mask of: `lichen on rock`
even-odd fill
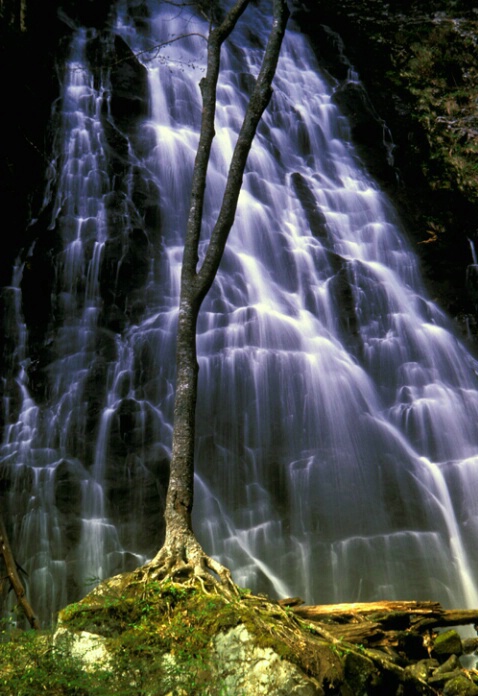
[[[226,693],[232,696],[254,696],[275,694],[277,696],[314,696],[317,692],[317,682],[308,678],[293,664],[280,658],[278,654],[271,649],[258,647],[255,640],[244,625],[240,625],[224,633],[219,634],[213,639],[214,670],[218,682],[223,683]]]

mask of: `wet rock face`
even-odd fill
[[[82,534],[80,508],[84,486],[95,461],[94,445],[101,411],[105,406],[108,372],[117,359],[117,334],[141,321],[147,298],[146,287],[151,275],[151,245],[157,243],[160,234],[159,195],[154,181],[146,181],[131,163],[131,152],[144,146],[137,139],[137,123],[148,111],[146,71],[120,38],[111,33],[108,20],[111,2],[68,2],[62,2],[59,17],[54,3],[46,8],[36,28],[40,35],[14,31],[4,40],[9,62],[20,66],[27,79],[26,86],[15,71],[16,84],[12,78],[12,138],[6,144],[0,171],[4,185],[6,217],[15,220],[4,239],[0,261],[2,335],[0,397],[7,410],[0,413],[0,430],[3,416],[15,423],[22,401],[18,379],[19,345],[28,340],[25,352],[31,357],[25,365],[29,392],[39,406],[47,405],[54,397],[63,345],[72,339],[61,329],[69,315],[81,318],[86,300],[86,278],[76,281],[69,298],[62,277],[65,265],[65,245],[78,235],[78,217],[62,208],[54,212],[55,190],[51,191],[50,202],[42,208],[45,185],[45,170],[55,154],[54,132],[62,127],[60,92],[64,60],[73,28],[78,22],[91,28],[86,52],[97,88],[109,67],[111,92],[105,93],[100,109],[102,146],[101,175],[105,179],[103,199],[106,243],[98,263],[100,304],[95,319],[96,328],[88,339],[88,356],[79,407],[73,415],[81,425],[68,435],[68,449],[78,460],[59,460],[52,469],[52,501],[62,533],[61,558],[67,558],[68,596],[76,596],[83,588],[74,588],[79,569],[75,559],[75,549]],[[163,531],[162,513],[169,472],[168,458],[154,449],[153,414],[139,411],[137,403],[127,398],[129,385],[123,385],[124,397],[112,428],[111,453],[106,463],[105,492],[112,521],[125,523],[122,543],[147,554],[146,540],[156,539],[159,546]],[[97,237],[96,221],[92,218],[81,225],[82,262],[85,267],[92,261]],[[8,467],[0,468],[0,499],[12,487]],[[15,257],[23,267],[20,288],[10,286]],[[21,481],[27,499],[34,483],[25,476]],[[144,455],[141,461],[131,453],[144,446]],[[152,379],[145,373],[144,390],[156,388],[146,381]],[[133,556],[125,565],[136,566],[139,558]],[[36,121],[33,117],[30,99],[34,99]],[[42,70],[39,77],[33,55]],[[53,176],[49,185],[54,186],[59,182]],[[138,525],[138,509],[143,517]]]
[[[51,104],[58,95],[58,83],[55,68],[55,59],[62,31],[56,17],[55,3],[28,3],[26,13],[20,9],[20,0],[1,2],[0,13],[0,59],[5,66],[15,66],[15,69],[4,69],[2,77],[2,92],[4,96],[4,107],[2,111],[2,144],[0,152],[0,203],[5,222],[0,259],[0,286],[10,284],[13,264],[19,249],[29,241],[28,225],[40,208],[44,191],[44,175],[51,143],[51,133],[48,126],[51,113]]]
[[[347,116],[350,124],[352,138],[370,173],[381,182],[382,186],[389,186],[393,181],[395,175],[391,153],[391,146],[386,125],[375,110],[367,91],[361,83],[345,80],[338,87],[334,95],[334,101]]]
[[[100,276],[100,282],[103,296],[106,306],[110,307],[109,316],[105,321],[108,327],[115,331],[122,330],[126,318],[123,313],[131,297],[135,295],[135,291],[143,287],[147,279],[150,266],[150,247],[147,235],[144,230],[136,228],[129,231],[125,238],[117,236],[107,241]],[[111,305],[115,304],[117,308],[116,313],[111,311]]]
[[[81,533],[81,520],[80,515],[82,494],[81,493],[81,484],[84,477],[84,472],[79,464],[64,459],[56,468],[55,472],[54,493],[55,504],[59,514],[61,527],[64,532],[64,536],[66,544],[71,547],[78,543]]]
[[[85,26],[99,28],[103,28],[107,22],[110,16],[111,10],[114,5],[114,0],[80,0],[65,0],[59,4],[61,12],[74,21]]]
[[[137,60],[129,48],[121,38],[116,36],[114,42],[114,52],[116,57],[111,74],[112,91],[111,110],[114,121],[121,127],[129,129],[136,118],[146,116],[148,112],[147,89],[147,71]]]
[[[372,174],[394,199],[419,255],[432,293],[443,307],[455,318],[465,334],[471,329],[476,341],[478,318],[475,299],[467,286],[466,269],[472,262],[469,240],[476,242],[478,225],[478,187],[476,175],[476,160],[478,149],[478,51],[475,39],[478,27],[478,14],[469,2],[444,0],[396,0],[392,3],[365,0],[359,3],[348,0],[338,3],[331,0],[309,0],[306,11],[297,12],[297,19],[304,32],[309,35],[321,63],[338,82],[336,100],[349,118],[353,136],[361,156]],[[348,79],[352,65],[358,73],[365,89]],[[384,150],[383,125],[390,131],[391,139]]]
[[[141,147],[135,141],[136,123],[147,111],[147,85],[146,72],[122,40],[103,33],[92,33],[86,52],[90,63],[94,67],[95,81],[100,82],[100,72],[112,64],[110,108],[103,107],[102,122],[104,133],[105,171],[110,180],[109,191],[104,198],[108,230],[108,238],[101,259],[99,278],[103,307],[99,317],[98,353],[104,359],[115,360],[114,346],[108,348],[102,337],[123,331],[131,320],[139,320],[145,285],[150,271],[151,257],[150,248],[158,229],[159,215],[158,211],[159,195],[152,182],[146,182],[132,169],[128,159],[128,147]],[[50,349],[49,334],[64,321],[64,303],[57,295],[57,276],[61,271],[62,237],[71,225],[71,235],[76,235],[76,221],[68,219],[62,212],[52,224],[52,209],[49,205],[22,238],[26,245],[23,252],[25,261],[21,284],[22,298],[22,311],[28,331],[29,352],[33,357],[28,369],[32,393],[38,401],[46,401],[49,395],[48,366],[55,358]],[[86,264],[93,254],[95,230],[89,231],[85,224],[82,233]],[[80,297],[85,288],[75,288]],[[104,327],[110,333],[103,335],[100,330]],[[61,119],[56,116],[57,128]]]
[[[103,28],[108,25],[113,0],[53,0],[47,3],[39,3],[34,0],[5,0],[0,6],[0,57],[3,65],[14,65],[16,70],[5,70],[2,79],[2,86],[8,108],[3,109],[2,124],[7,137],[3,137],[0,158],[0,203],[9,228],[2,240],[2,254],[0,260],[0,285],[10,284],[12,266],[18,252],[34,240],[34,232],[27,227],[41,208],[45,183],[45,170],[50,158],[55,126],[51,124],[51,106],[59,96],[57,60],[73,26],[80,23],[90,27]]]

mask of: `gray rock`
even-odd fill
[[[74,633],[63,627],[59,627],[55,633],[54,638],[54,644],[68,650],[71,656],[80,659],[86,670],[93,670],[100,666],[106,668],[111,666],[111,657],[108,652],[105,638],[96,634],[85,631],[74,632]]]
[[[295,665],[283,660],[270,648],[261,648],[256,645],[252,636],[242,624],[225,633],[215,637],[214,643],[217,660],[215,670],[217,677],[217,682],[223,685],[228,696],[312,696],[318,693],[317,686],[300,671]]]
[[[225,692],[228,696],[317,696],[323,692],[316,682],[310,679],[295,665],[281,658],[272,648],[260,648],[244,625],[240,625],[225,633],[220,633],[213,639],[211,647],[210,665],[208,665],[210,690],[206,686],[204,696]],[[72,655],[83,662],[86,670],[101,667],[113,667],[112,660],[107,648],[107,640],[101,636],[84,631],[72,632],[61,626],[55,634],[55,643],[60,645]],[[164,654],[161,661],[163,681],[162,687],[171,688],[174,694],[187,694],[188,676],[172,654]]]

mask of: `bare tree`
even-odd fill
[[[164,577],[198,578],[204,583],[214,582],[211,570],[226,587],[233,587],[229,570],[208,556],[197,541],[192,528],[191,515],[193,504],[195,421],[198,375],[196,340],[197,320],[201,305],[215,278],[234,220],[248,155],[259,123],[272,95],[271,85],[275,72],[289,13],[285,0],[273,0],[273,21],[259,74],[249,101],[230,164],[224,195],[202,265],[198,269],[198,250],[201,233],[208,164],[215,131],[216,93],[220,69],[220,56],[221,48],[251,0],[238,0],[220,25],[211,30],[208,40],[207,65],[206,75],[200,82],[203,105],[200,138],[194,166],[192,189],[183,258],[177,338],[176,363],[177,368],[172,455],[169,484],[165,509],[165,543],[156,556],[144,569],[148,578],[160,579]]]

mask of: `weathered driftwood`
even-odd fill
[[[31,627],[35,629],[40,629],[40,624],[26,596],[24,588],[18,573],[17,564],[12,553],[3,519],[0,514],[0,554],[3,558],[6,566],[7,578],[12,588],[15,593],[20,604]]]

